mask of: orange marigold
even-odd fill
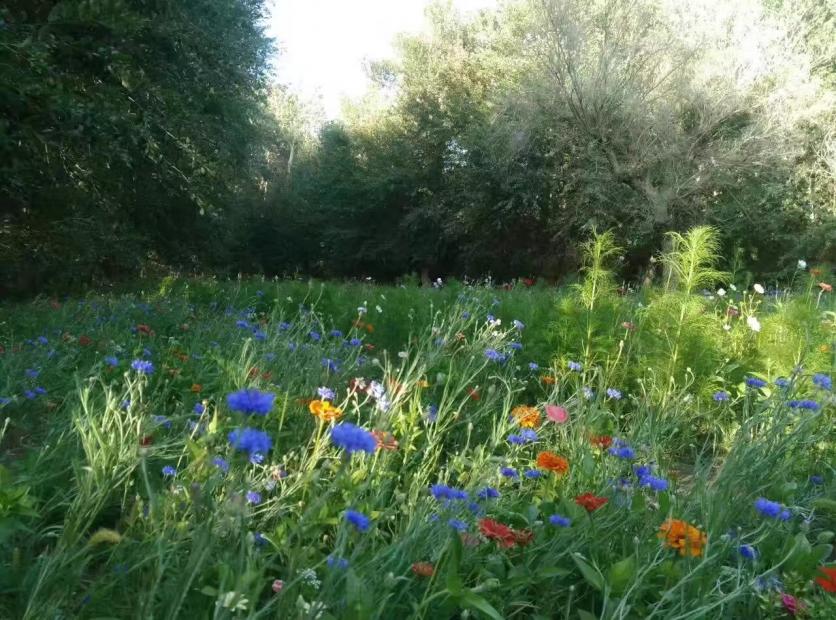
[[[539,468],[548,470],[561,475],[567,473],[569,469],[569,462],[563,457],[548,451],[538,453],[536,463]]]
[[[677,550],[681,556],[687,556],[698,557],[702,555],[703,548],[707,541],[707,535],[696,527],[682,520],[676,519],[668,519],[660,526],[659,530],[658,537],[664,541],[665,546]]]
[[[525,405],[521,405],[512,409],[511,413],[521,427],[526,428],[536,428],[540,423],[540,412],[534,407]]]
[[[316,417],[324,421],[331,421],[337,419],[342,415],[342,411],[340,408],[333,406],[328,400],[312,400],[309,405],[309,411]]]

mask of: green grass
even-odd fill
[[[688,255],[690,237],[679,241],[669,260],[679,260],[666,287],[621,295],[608,274],[590,271],[576,288],[517,287],[507,290],[449,284],[442,289],[286,281],[220,282],[171,278],[133,293],[0,307],[0,396],[10,400],[0,407],[0,618],[582,618],[785,618],[782,593],[802,599],[806,618],[832,618],[836,599],[815,582],[821,566],[833,563],[832,541],[836,527],[834,393],[812,384],[813,373],[834,377],[835,302],[801,274],[792,293],[703,295],[700,277],[682,283],[687,262],[711,266],[712,257]],[[390,433],[398,447],[349,457],[330,440],[332,423],[318,420],[307,407],[322,385],[334,390],[342,421]],[[668,519],[685,520],[707,536],[697,557],[682,557],[660,540],[660,526]],[[273,446],[259,465],[231,447],[227,434],[246,425],[269,433]],[[267,416],[232,412],[225,396],[247,386],[276,395]],[[511,412],[518,405],[533,405],[540,413],[536,443],[516,446],[507,439],[522,432]],[[570,465],[564,476],[540,468],[540,478],[525,477],[543,450],[560,454]],[[484,517],[513,527],[519,537],[507,547],[479,533]],[[615,457],[592,439],[616,437],[632,449],[632,458]],[[753,506],[763,496],[790,512],[786,520],[764,517]],[[428,489],[438,483],[465,491],[469,500],[436,500]],[[668,490],[642,486],[632,467],[647,465]],[[600,509],[588,513],[574,499],[585,492],[608,499]],[[370,517],[369,531],[360,532],[343,518],[348,508]],[[553,423],[543,414],[546,403],[566,408],[569,422]],[[142,357],[153,362],[154,372],[145,376],[129,366]],[[416,562],[432,563],[432,577],[413,573]],[[379,382],[386,397],[350,382]],[[815,400],[817,410],[791,408],[790,401]],[[552,514],[572,520],[568,528],[550,524]],[[757,549],[754,561],[740,554],[742,544]],[[479,499],[484,488],[497,488],[499,498]],[[765,387],[746,387],[746,377],[761,377]],[[587,269],[606,269],[607,252]],[[760,332],[746,325],[749,315],[759,318]],[[507,357],[504,362],[490,361],[487,349]],[[226,472],[213,463],[217,456],[230,464]],[[503,477],[501,468],[514,468],[518,478]],[[718,390],[729,392],[728,401],[713,400]]]

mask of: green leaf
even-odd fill
[[[635,557],[631,555],[611,565],[608,571],[607,577],[607,581],[610,587],[615,593],[620,594],[625,590],[627,586],[631,581],[635,573]]]
[[[605,581],[604,578],[599,569],[592,564],[585,558],[581,554],[576,552],[571,556],[586,581],[596,589],[600,591],[603,590]]]
[[[459,573],[461,560],[462,548],[461,540],[456,532],[451,532],[451,538],[448,565],[446,584],[447,589],[452,596],[457,597],[462,593],[463,585],[461,577]]]
[[[459,599],[461,607],[466,607],[478,611],[487,616],[495,620],[504,620],[504,618],[485,598],[469,590],[463,593]]]

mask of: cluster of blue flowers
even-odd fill
[[[228,436],[229,442],[235,450],[249,453],[251,461],[260,462],[265,454],[272,448],[272,439],[268,434],[262,431],[248,427],[241,429],[236,429],[230,432]]]
[[[433,484],[430,488],[430,492],[436,500],[446,499],[447,500],[459,500],[463,501],[468,499],[468,494],[466,491],[457,489],[441,484]]]
[[[635,453],[634,449],[621,439],[615,438],[613,441],[613,446],[609,448],[608,453],[621,459],[630,460],[635,459]]]
[[[351,509],[347,509],[344,516],[346,521],[355,527],[359,532],[365,532],[369,529],[371,522],[370,518],[364,514],[358,511]]]
[[[256,389],[243,389],[227,395],[227,403],[230,409],[249,415],[254,414],[261,415],[265,415],[272,409],[275,398],[274,393],[262,392]]]
[[[338,447],[343,449],[350,455],[356,452],[365,452],[370,454],[375,451],[377,444],[373,435],[364,429],[353,424],[349,423],[342,423],[335,426],[331,429],[331,440]]]
[[[137,372],[141,374],[149,375],[153,373],[155,369],[153,363],[149,361],[141,359],[135,359],[131,364],[131,368]]]
[[[782,507],[779,503],[771,501],[765,498],[761,497],[754,502],[754,507],[762,516],[777,519],[781,521],[788,521],[792,516],[790,511]]]
[[[536,431],[529,429],[522,429],[519,434],[512,434],[508,436],[508,442],[515,445],[525,445],[537,441],[538,437]]]

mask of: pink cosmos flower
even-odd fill
[[[545,406],[546,414],[548,419],[553,422],[562,424],[567,422],[569,418],[569,413],[565,408],[555,405],[550,404]]]

